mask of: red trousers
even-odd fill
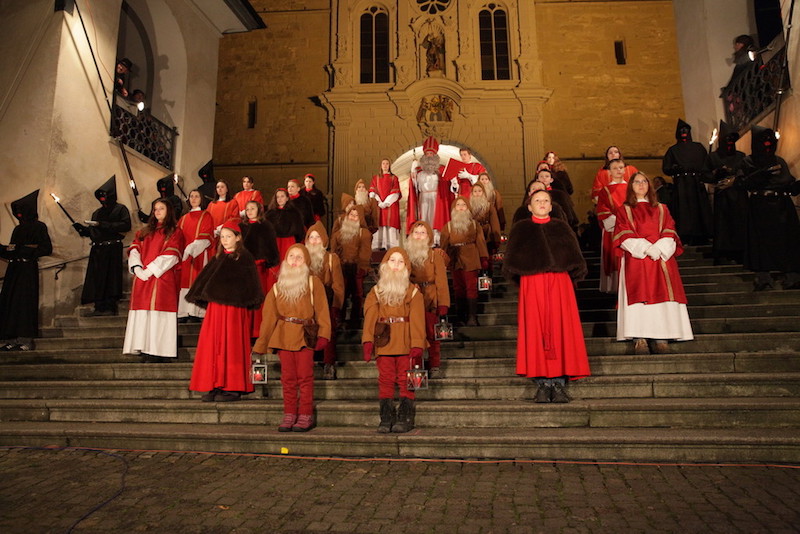
[[[429,344],[428,351],[428,369],[435,367],[440,367],[441,342],[435,339],[435,332],[434,328],[437,323],[438,325],[438,315],[434,312],[425,311],[425,318],[426,338]]]
[[[313,415],[313,387],[314,383],[313,370],[313,350],[304,348],[299,351],[280,350],[278,353],[281,365],[281,381],[283,390],[284,414]]]
[[[469,271],[458,269],[453,271],[452,270],[452,275],[454,294],[455,298],[478,299],[478,288],[477,286],[479,270]]]
[[[397,356],[381,356],[377,357],[379,396],[380,399],[394,399],[395,384],[399,389],[401,398],[405,397],[413,400],[415,397],[413,391],[409,391],[406,386],[406,373],[410,368],[410,359],[408,355],[401,355]]]

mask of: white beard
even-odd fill
[[[321,276],[326,251],[322,244],[312,245],[307,244],[306,247],[311,257],[310,272],[317,276]]]
[[[291,304],[295,303],[309,291],[309,275],[310,273],[308,265],[304,265],[293,267],[284,261],[281,265],[278,277],[276,284],[279,296],[278,297]]]
[[[405,245],[405,249],[409,256],[412,266],[419,268],[423,266],[424,262],[427,260],[430,250],[430,246],[427,239],[417,239],[412,237],[407,239]]]
[[[452,233],[464,234],[472,229],[472,217],[469,211],[460,211],[454,209],[451,213],[450,230],[451,228]]]
[[[384,305],[393,306],[397,306],[401,304],[407,291],[409,283],[409,272],[407,268],[400,271],[392,271],[386,263],[380,265],[379,272],[379,280],[376,286],[376,292],[378,300]]]
[[[483,185],[485,192],[485,196],[490,203],[494,204],[495,194],[495,188],[492,182],[483,183],[485,182],[479,182]]]
[[[368,191],[364,190],[360,190],[355,192],[355,201],[357,205],[367,205],[369,201]]]
[[[470,198],[470,207],[474,217],[481,217],[488,211],[489,207],[489,202],[485,196],[477,197],[473,195]]]
[[[342,243],[348,243],[357,236],[360,232],[360,223],[357,221],[352,221],[346,218],[342,222],[340,230],[340,239]]]
[[[434,154],[430,155],[426,154],[420,158],[420,165],[422,169],[425,173],[432,174],[437,173],[441,162],[440,158],[438,154]]]

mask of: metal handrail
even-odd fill
[[[130,110],[131,106],[115,93],[111,117],[110,134],[129,147],[161,166],[170,170],[174,170],[174,163],[177,128],[169,126],[146,111],[134,113]]]

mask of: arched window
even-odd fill
[[[378,7],[370,7],[361,15],[360,22],[360,83],[386,83],[390,82],[389,55],[389,17],[386,11]]]
[[[481,63],[481,76],[483,80],[507,80],[511,79],[509,52],[509,42],[508,19],[506,11],[494,3],[488,3],[479,13],[479,32]]]

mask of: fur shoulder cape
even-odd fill
[[[573,280],[582,280],[588,271],[576,237],[571,228],[562,220],[552,218],[548,223],[538,224],[529,219],[521,220],[513,225],[509,237],[504,258],[503,271],[507,276],[516,277],[551,272],[567,272]]]
[[[265,260],[268,268],[277,265],[280,263],[280,257],[277,245],[275,228],[269,220],[252,223],[248,221],[242,222],[240,226],[242,233],[244,247],[258,260]]]
[[[222,257],[214,257],[202,270],[185,297],[187,301],[206,308],[209,301],[224,305],[251,309],[257,309],[264,300],[264,294],[253,257],[247,250],[242,250],[238,259],[233,259],[230,254]]]

